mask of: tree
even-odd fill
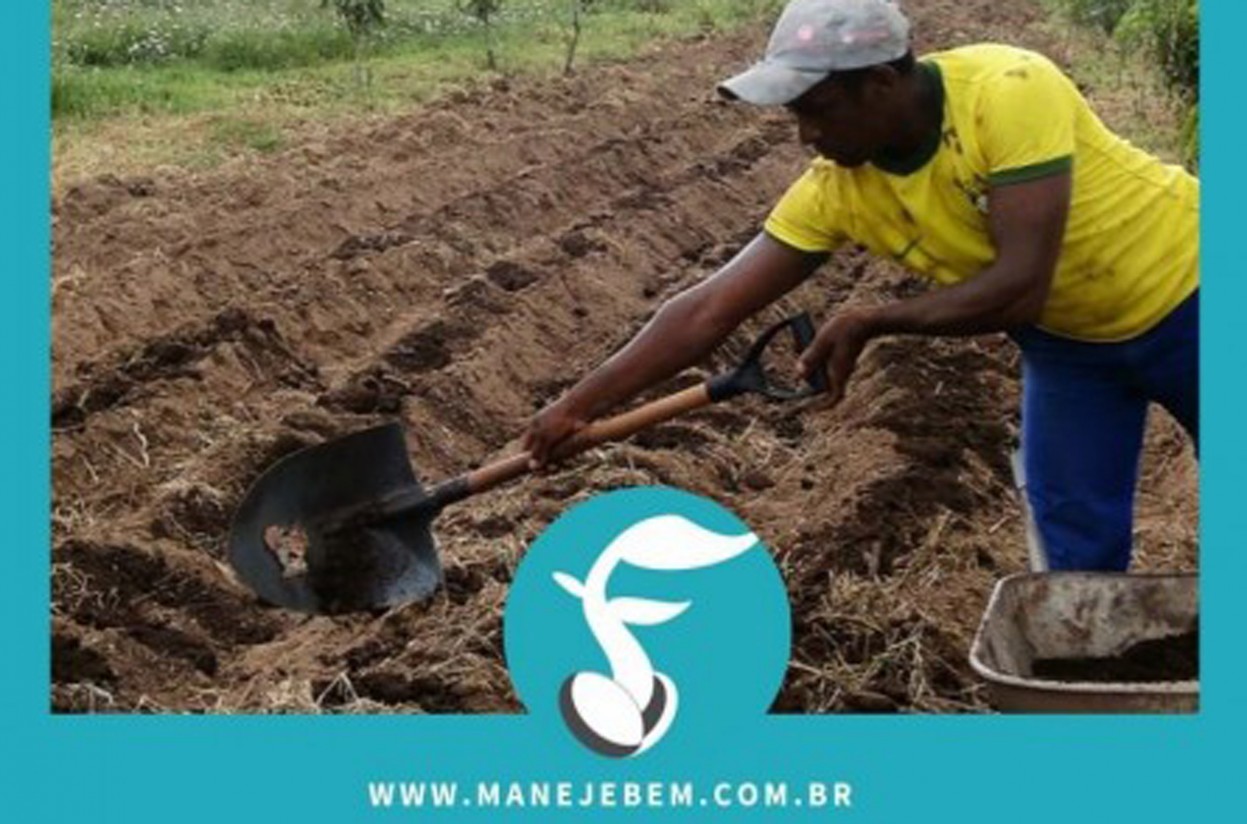
[[[384,0],[322,0],[322,8],[334,7],[340,21],[352,38],[354,49],[356,83],[362,86],[371,84],[371,73],[363,64],[362,59],[371,38],[385,23],[385,15]]]
[[[384,0],[323,0],[322,7],[333,6],[342,22],[352,37],[361,40],[369,36],[385,23]]]
[[[496,56],[495,39],[493,20],[500,10],[502,5],[502,0],[458,0],[458,7],[461,12],[474,18],[482,24],[485,30],[487,63],[488,68],[492,71],[497,71],[498,67]]]
[[[565,76],[572,74],[575,55],[581,32],[581,21],[585,8],[586,0],[570,0],[571,8],[571,15],[570,32],[567,51],[563,71]]]

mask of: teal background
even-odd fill
[[[1204,241],[1203,606],[1203,713],[1177,718],[904,717],[770,717],[746,747],[705,749],[676,762],[611,762],[541,749],[529,719],[518,717],[257,718],[253,717],[51,717],[48,713],[48,193],[47,3],[25,0],[6,4],[0,53],[5,176],[0,190],[3,300],[0,304],[0,356],[3,465],[0,631],[4,652],[0,681],[0,819],[13,822],[280,821],[467,820],[462,812],[369,811],[364,801],[366,779],[499,780],[635,777],[677,780],[841,779],[854,782],[854,808],[814,815],[858,822],[1228,821],[1241,818],[1244,681],[1243,626],[1245,457],[1239,425],[1243,406],[1244,348],[1239,336],[1247,286],[1238,245],[1242,230],[1241,103],[1235,102],[1240,70],[1236,57],[1247,19],[1242,3],[1205,0],[1203,130]],[[619,810],[596,813],[594,818],[691,819],[686,811]],[[735,815],[714,811],[714,819],[800,820],[798,810]],[[537,810],[522,817],[544,821],[587,814]],[[477,818],[521,818],[493,811]]]
[[[754,737],[783,680],[791,643],[791,617],[783,582],[768,550],[760,543],[734,559],[709,569],[669,572],[646,571],[620,564],[609,578],[608,597],[640,597],[669,602],[692,601],[688,610],[666,624],[631,628],[656,670],[665,673],[676,683],[680,701],[672,728],[654,747],[637,757],[652,771],[660,753],[668,764],[680,758],[695,758],[703,748],[734,747]],[[553,571],[565,572],[582,582],[599,554],[621,532],[646,518],[675,513],[702,527],[724,535],[743,535],[752,529],[715,501],[671,488],[645,487],[609,492],[573,507],[554,522],[526,552],[509,592],[504,615],[505,654],[513,684],[539,731],[543,748],[568,748],[567,757],[581,757],[580,745],[564,725],[558,706],[558,693],[566,677],[582,670],[610,675],[609,664],[585,622],[582,605],[552,580]]]

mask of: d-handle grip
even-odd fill
[[[789,401],[820,394],[828,390],[827,376],[823,370],[816,370],[806,378],[806,387],[794,388],[777,385],[768,374],[762,361],[762,356],[779,334],[786,329],[791,329],[796,350],[803,353],[813,341],[816,333],[813,323],[807,312],[802,312],[776,323],[763,332],[755,341],[740,364],[732,371],[711,379],[708,384],[712,400],[717,402],[748,393],[758,394],[774,400]]]

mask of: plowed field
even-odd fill
[[[747,400],[708,410],[583,457],[550,476],[531,479],[449,509],[436,523],[448,584],[431,602],[376,615],[309,617],[265,607],[231,578],[222,556],[228,519],[248,484],[275,459],[302,446],[396,417],[407,425],[411,458],[424,480],[439,480],[512,450],[530,415],[625,341],[665,298],[712,272],[754,234],[770,205],[807,161],[785,116],[715,101],[713,82],[749,61],[766,37],[758,31],[667,45],[625,63],[589,68],[570,80],[495,80],[399,118],[310,134],[288,151],[203,173],[156,171],[149,177],[102,177],[67,186],[54,202],[52,704],[57,711],[191,711],[518,712],[501,653],[501,610],[515,565],[530,541],[571,503],[622,485],[669,484],[710,496],[737,511],[773,548],[790,590],[795,626],[793,661],[775,709],[788,712],[985,710],[965,654],[994,579],[1025,567],[1025,549],[1006,459],[1016,430],[1017,357],[1004,337],[957,341],[885,339],[867,352],[846,402],[832,411],[805,411]],[[1139,567],[1196,567],[1196,464],[1175,425],[1157,415],[1149,434],[1138,525]],[[730,362],[762,324],[800,307],[823,319],[842,301],[884,300],[923,288],[897,270],[854,253],[839,257],[782,305],[743,330],[688,382]],[[1040,32],[1027,2],[913,3],[920,50],[994,38],[1060,53]]]

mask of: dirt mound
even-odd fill
[[[490,494],[438,518],[448,585],[434,600],[377,616],[307,617],[265,608],[234,580],[221,559],[229,517],[252,478],[293,449],[398,416],[406,423],[412,460],[428,481],[459,473],[507,448],[532,413],[631,336],[663,297],[699,280],[739,249],[805,160],[784,117],[719,102],[710,94],[714,81],[749,60],[763,34],[691,42],[566,80],[488,85],[381,125],[350,130],[221,172],[85,181],[54,203],[53,705],[59,711],[517,711],[502,657],[500,613],[523,548],[568,505],[603,490],[630,484],[670,484],[714,497],[739,512],[775,550],[792,595],[796,634],[792,664],[777,708],[785,711],[982,709],[982,699],[964,657],[994,578],[1023,567],[1025,553],[1006,466],[1016,409],[1015,356],[1005,341],[884,341],[868,351],[847,402],[825,414],[748,401],[710,410],[595,452],[565,471]],[[1173,425],[1165,421],[1151,437],[1139,540],[1144,564],[1189,568],[1195,561],[1193,463]],[[705,375],[733,359],[762,324],[798,307],[823,317],[839,302],[889,299],[915,287],[893,270],[850,254],[737,336],[705,366]],[[1028,3],[926,3],[914,10],[927,49],[974,37],[1019,39],[1031,18]]]

